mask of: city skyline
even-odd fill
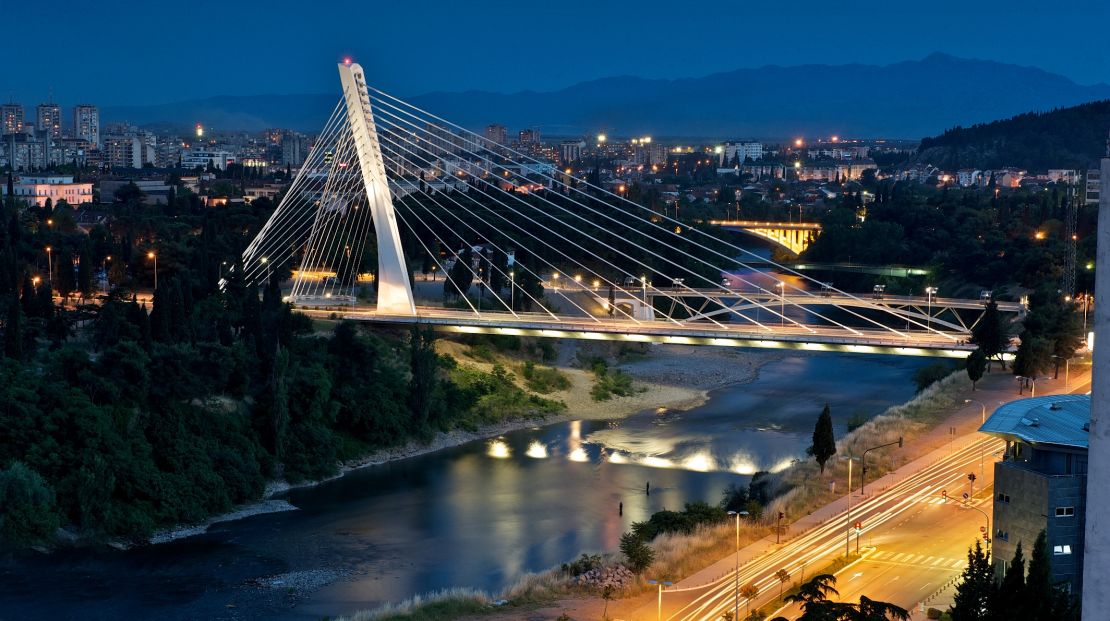
[[[950,0],[935,5],[924,20],[920,10],[894,9],[867,0],[850,7],[828,7],[806,0],[794,3],[808,18],[784,23],[775,6],[715,7],[711,30],[701,14],[670,15],[666,4],[651,0],[631,9],[572,1],[544,7],[524,7],[502,2],[486,2],[477,7],[433,1],[418,21],[399,7],[351,8],[354,19],[337,19],[334,11],[307,13],[293,3],[277,2],[270,10],[203,3],[193,11],[108,1],[91,12],[71,2],[60,2],[54,31],[61,38],[114,28],[154,24],[176,36],[155,37],[140,54],[126,36],[107,37],[103,44],[84,50],[80,72],[57,71],[73,61],[70,52],[60,46],[40,46],[41,29],[13,29],[0,46],[10,63],[3,97],[31,105],[52,100],[65,106],[93,100],[102,106],[163,103],[222,95],[298,94],[331,92],[331,85],[315,68],[350,55],[358,60],[383,88],[407,96],[438,91],[485,90],[502,93],[555,90],[585,81],[613,76],[676,79],[769,65],[852,64],[883,65],[922,58],[934,52],[1041,68],[1085,85],[1110,82],[1110,59],[1097,52],[1098,27],[1110,14],[1110,8],[1093,1],[1079,2],[1073,14],[1082,16],[1057,35],[1024,38],[1011,35],[1045,19],[1044,7],[1032,2],[1011,3],[1005,12],[983,11]],[[245,23],[232,39],[218,39],[211,34],[220,23]],[[32,23],[37,17],[27,5],[13,7],[13,23]],[[481,45],[480,37],[506,35],[506,45]],[[451,72],[434,68],[448,57],[453,65]],[[373,29],[373,23],[389,23],[389,27]],[[207,68],[191,74],[187,67]]]

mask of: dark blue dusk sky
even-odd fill
[[[494,0],[432,0],[372,2],[317,0],[142,2],[62,0],[44,4],[13,0],[5,3],[0,49],[6,62],[0,76],[0,99],[14,98],[28,106],[46,100],[50,88],[59,104],[87,101],[102,105],[158,103],[218,95],[318,93],[338,90],[333,64],[347,54],[364,64],[373,83],[404,97],[434,90],[550,90],[593,78],[617,75],[675,78],[770,64],[884,64],[923,57],[933,52],[1035,66],[1083,83],[1110,82],[1110,0],[1036,1],[935,0],[928,2],[853,0],[716,1],[708,2],[642,0],[638,2]]]

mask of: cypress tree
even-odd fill
[[[1024,592],[1025,600],[1024,612],[1031,621],[1055,621],[1052,611],[1052,605],[1056,595],[1056,590],[1052,584],[1050,561],[1047,548],[1046,531],[1042,529],[1034,543],[1028,566],[1028,570]]]
[[[817,420],[812,438],[812,445],[807,450],[808,454],[814,456],[820,467],[823,475],[827,461],[836,453],[836,445],[829,404],[825,405]]]
[[[984,552],[980,541],[976,540],[975,547],[968,552],[968,563],[963,572],[961,581],[957,586],[953,605],[949,611],[953,621],[987,621],[994,589],[994,583],[989,553]]]
[[[77,286],[82,296],[88,297],[92,292],[92,284],[93,262],[88,241],[82,245],[79,256],[79,262],[77,276]]]
[[[5,356],[17,360],[23,359],[23,343],[22,314],[18,300],[11,296],[8,300],[8,310],[4,326],[4,352]]]
[[[1025,578],[1025,564],[1021,541],[1016,546],[1015,553],[1004,577],[995,592],[991,609],[990,619],[1000,621],[1008,621],[1015,618],[1020,618],[1024,604]]]

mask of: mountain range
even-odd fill
[[[799,135],[910,138],[934,135],[952,127],[1110,98],[1110,84],[1083,85],[1042,69],[934,53],[922,59],[879,66],[859,64],[832,65],[766,66],[682,79],[652,79],[624,76],[597,79],[550,92],[495,93],[486,91],[432,92],[404,99],[459,124],[476,130],[497,122],[513,130],[532,127],[547,135],[578,135],[603,130],[620,136],[785,138]],[[258,130],[270,127],[284,127],[313,132],[321,127],[339,98],[338,81],[335,94],[224,96],[157,105],[105,107],[103,120],[186,128],[197,122],[219,130]]]

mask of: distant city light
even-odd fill
[[[204,133],[204,129],[202,124],[201,123],[197,123],[195,129],[196,136],[199,138],[203,137]]]
[[[714,149],[714,153],[719,154],[721,154],[723,151],[723,147],[718,145]]]
[[[607,136],[603,133],[599,133],[597,136],[597,142],[600,144],[604,143],[607,139]]]
[[[1047,234],[1043,231],[1037,231],[1034,235],[1035,239],[1040,240],[1041,240],[1045,239],[1046,235]]]
[[[799,147],[799,148],[803,146],[804,142],[802,138],[798,138],[794,141],[795,147]]]
[[[835,143],[838,142],[839,142],[839,138],[837,135],[833,135],[831,138],[831,142]]]

